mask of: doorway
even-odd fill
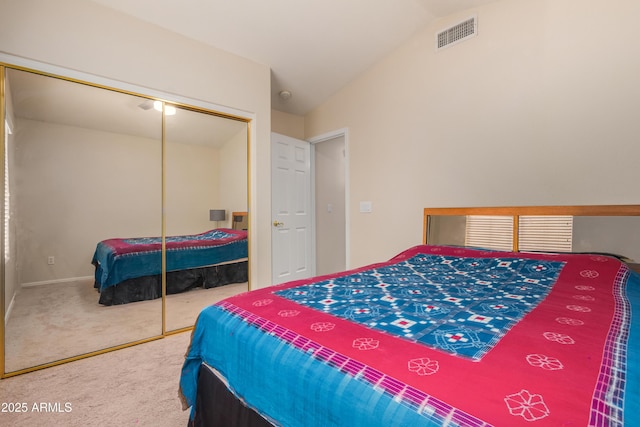
[[[313,147],[312,156],[313,184],[312,188],[314,207],[314,219],[316,263],[316,275],[323,275],[346,270],[348,265],[347,258],[347,215],[346,154],[346,131],[326,135],[310,140]]]
[[[348,221],[348,134],[345,128],[304,141],[275,133],[271,135],[272,160],[272,285],[345,270],[349,267]]]

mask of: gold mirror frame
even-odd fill
[[[162,207],[161,215],[162,263],[162,307],[161,334],[117,345],[112,345],[92,351],[9,372],[5,372],[5,342],[6,338],[5,321],[5,264],[1,262],[0,272],[2,283],[0,287],[0,310],[3,320],[0,330],[0,337],[1,343],[0,354],[1,378],[9,377],[116,350],[162,338],[173,334],[191,330],[193,326],[180,327],[173,330],[167,330],[166,301],[166,225],[165,221],[166,211],[165,191],[166,187],[165,176],[166,158],[165,121],[166,117],[164,111],[166,104],[174,107],[243,123],[246,128],[246,153],[247,180],[246,207],[250,205],[250,169],[249,148],[251,144],[251,118],[239,114],[218,111],[215,106],[196,101],[192,103],[188,100],[173,101],[171,96],[157,95],[146,95],[129,90],[117,88],[118,82],[112,82],[114,87],[99,83],[92,82],[94,76],[81,76],[83,80],[62,75],[20,66],[0,62],[0,116],[5,120],[6,109],[5,76],[8,69],[22,71],[115,92],[142,98],[152,101],[161,101],[163,106],[162,123],[162,163],[161,167]],[[3,142],[0,155],[4,171],[4,161],[6,153],[4,152],[5,126],[3,122],[0,131],[0,137]],[[5,246],[4,239],[1,239],[0,248],[4,254]],[[246,287],[251,288],[249,276]],[[228,107],[219,110],[232,111]],[[3,174],[3,195],[4,193],[4,172]],[[4,224],[4,208],[2,218]]]

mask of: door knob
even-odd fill
[[[273,226],[278,227],[282,226],[285,224],[276,220],[273,222]]]

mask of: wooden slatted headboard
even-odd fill
[[[248,213],[246,212],[232,212],[232,229],[237,230],[247,230],[248,228]]]
[[[626,252],[632,252],[629,257],[640,263],[640,205],[586,205],[582,206],[523,206],[501,207],[465,207],[443,208],[425,208],[423,220],[423,244],[442,244],[442,242],[434,242],[434,228],[437,219],[441,217],[459,217],[463,223],[468,215],[491,215],[513,217],[513,235],[512,240],[514,253],[519,250],[519,230],[520,216],[549,216],[568,215],[573,216],[574,221],[582,221],[579,217],[598,217],[599,222],[591,222],[600,225],[591,227],[594,232],[598,231],[595,227],[603,227],[603,222],[607,217],[611,217],[611,221],[615,221],[615,217],[630,217],[617,225],[617,230],[621,227],[628,227],[627,231],[620,234],[621,246],[625,248],[623,253],[626,257]],[[604,246],[597,250],[619,253],[615,247],[614,242],[606,242]],[[629,248],[629,245],[634,245],[634,248]],[[587,246],[593,246],[590,242]]]

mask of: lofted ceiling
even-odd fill
[[[452,13],[479,6],[497,0],[188,0],[184,1],[166,0],[88,0],[116,10],[190,38],[269,66],[271,70],[271,90],[272,108],[292,114],[303,115],[315,108],[357,76],[393,50],[418,30],[434,20]],[[278,95],[283,90],[290,91],[292,95],[286,102]]]

